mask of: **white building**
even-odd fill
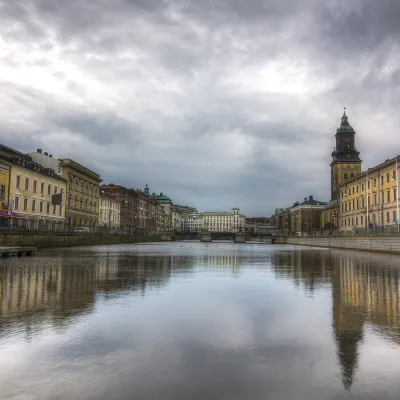
[[[100,195],[99,210],[99,226],[112,228],[119,229],[120,225],[120,202],[112,198],[108,197],[104,195]]]
[[[240,208],[234,208],[229,212],[213,212],[193,213],[188,216],[188,228],[190,232],[198,232],[202,231],[215,232],[236,232],[244,230],[245,224],[245,216],[240,213]]]

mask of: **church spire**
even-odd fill
[[[341,119],[341,126],[349,126],[348,118],[346,114],[346,107],[344,107],[344,111]]]

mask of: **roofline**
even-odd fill
[[[351,182],[358,181],[361,177],[365,176],[366,178],[366,174],[373,173],[379,170],[383,167],[392,164],[390,163],[395,163],[397,157],[398,163],[400,166],[400,155],[397,156],[373,167],[361,172],[352,178],[349,179],[340,186],[341,187],[345,186]]]

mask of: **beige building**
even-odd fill
[[[207,212],[190,214],[187,221],[188,229],[191,232],[207,231],[212,232],[238,232],[244,230],[245,226],[245,216],[240,213],[240,208],[234,208],[229,212]]]
[[[113,229],[120,229],[120,202],[117,200],[103,194],[100,194],[99,213],[99,227],[105,227]]]
[[[389,159],[375,167],[361,173],[354,177],[347,180],[340,188],[339,213],[339,230],[345,232],[351,232],[364,229],[378,229],[389,228],[395,231],[399,228],[396,223],[398,216],[398,172],[396,172],[396,158]],[[397,168],[400,161],[400,157],[397,157]]]
[[[59,175],[68,181],[68,187],[66,207],[66,215],[67,223],[70,223],[72,227],[80,226],[94,228],[98,225],[99,211],[99,185],[101,182],[100,175],[92,171],[80,164],[70,159],[55,159],[52,155],[42,151],[42,149],[38,149],[35,153],[28,154],[32,159],[46,167],[54,169],[58,175]]]
[[[60,224],[65,222],[65,194],[67,190],[67,181],[55,173],[53,169],[45,167],[32,160],[30,156],[20,153],[14,150],[1,145],[1,151],[3,155],[8,153],[11,164],[9,190],[9,199],[12,205],[12,215],[15,218],[11,224],[20,226],[23,225],[30,229],[42,229],[51,228],[56,224]]]
[[[174,208],[173,207],[172,214],[172,231],[175,232],[181,232],[182,230],[182,217],[181,213]]]

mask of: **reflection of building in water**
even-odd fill
[[[333,284],[333,326],[338,348],[338,354],[342,369],[344,386],[350,388],[358,359],[358,344],[362,337],[364,322],[368,322],[378,327],[380,333],[399,343],[399,320],[400,314],[399,291],[399,273],[396,267],[398,260],[391,260],[394,265],[382,266],[382,262],[373,262],[368,256],[364,257],[359,254],[346,253],[337,259]]]
[[[94,285],[96,277],[96,269],[92,268],[65,266],[64,268],[62,258],[57,258],[52,261],[52,266],[42,266],[43,261],[39,260],[32,260],[32,264],[28,266],[20,268],[14,267],[6,267],[0,271],[1,292],[0,295],[0,315],[5,316],[28,311],[36,311],[45,309],[54,314],[63,313],[70,310],[78,311],[80,309],[85,309],[90,308],[94,301]]]
[[[335,343],[337,347],[338,358],[342,372],[342,379],[344,387],[349,388],[352,384],[358,363],[358,347],[363,337],[364,324],[368,323],[377,328],[379,333],[390,340],[400,344],[400,318],[399,271],[400,257],[381,254],[377,255],[365,253],[319,251],[309,249],[297,251],[277,251],[272,256],[272,263],[277,278],[286,279],[292,279],[296,285],[303,286],[306,292],[313,292],[318,286],[328,283],[332,283],[333,317],[332,323]]]
[[[272,257],[272,265],[274,265],[276,277],[285,279],[289,278],[294,280],[295,285],[304,285],[304,287],[307,292],[312,294],[318,287],[331,282],[333,271],[330,258],[330,253],[324,250],[318,251],[310,251],[283,251],[275,252]]]

